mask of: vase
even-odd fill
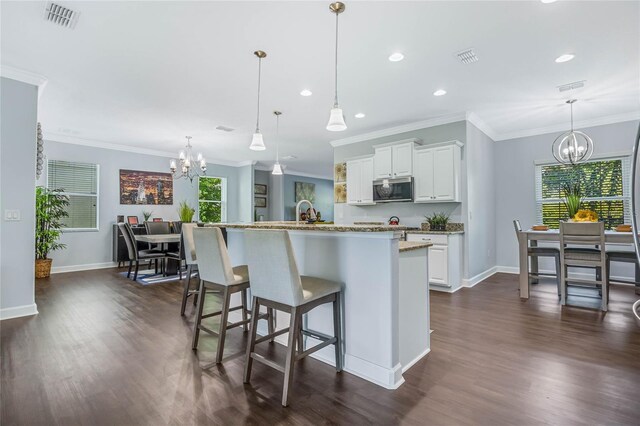
[[[52,259],[35,259],[35,278],[47,278],[50,276],[52,261]]]

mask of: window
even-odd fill
[[[62,221],[66,226],[65,231],[92,230],[98,230],[98,164],[78,163],[55,160],[48,160],[47,187],[53,190],[60,190],[63,194],[68,196],[70,204],[67,208],[69,216]]]
[[[202,222],[222,222],[226,221],[226,178],[200,176],[198,180],[199,192],[199,200],[198,204],[199,212],[199,220]]]
[[[630,221],[630,157],[618,157],[596,160],[576,165],[546,164],[540,164],[536,166],[536,187],[537,221],[552,228],[559,228],[559,221],[567,219],[568,213],[563,201],[562,184],[566,182],[576,182],[580,183],[584,199],[582,207],[595,211],[608,229]]]

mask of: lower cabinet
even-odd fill
[[[462,257],[462,234],[435,234],[413,233],[407,232],[407,241],[424,242],[430,242],[434,245],[429,248],[429,289],[451,292],[457,290],[461,285],[461,273],[463,264]]]

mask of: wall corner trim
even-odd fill
[[[34,315],[38,314],[37,306],[34,302],[33,304],[19,306],[0,309],[0,320],[4,320],[21,317]]]
[[[499,267],[494,266],[470,278],[462,280],[462,286],[468,288],[474,287],[476,285],[485,280],[493,275],[498,272]]]

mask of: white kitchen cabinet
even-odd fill
[[[354,205],[368,205],[375,204],[373,200],[373,184],[374,162],[373,157],[367,157],[347,161],[347,203]]]
[[[407,231],[407,241],[426,242],[430,242],[433,244],[429,249],[428,263],[429,283],[430,289],[451,292],[457,290],[461,285],[462,268],[463,264],[462,255],[462,234],[435,234],[413,233]]]
[[[415,145],[422,142],[418,139],[410,139],[382,145],[375,146],[374,167],[374,179],[382,179],[408,177],[413,176],[413,158]]]
[[[460,202],[460,183],[461,143],[456,141],[432,146],[416,148],[414,156],[414,202]]]

